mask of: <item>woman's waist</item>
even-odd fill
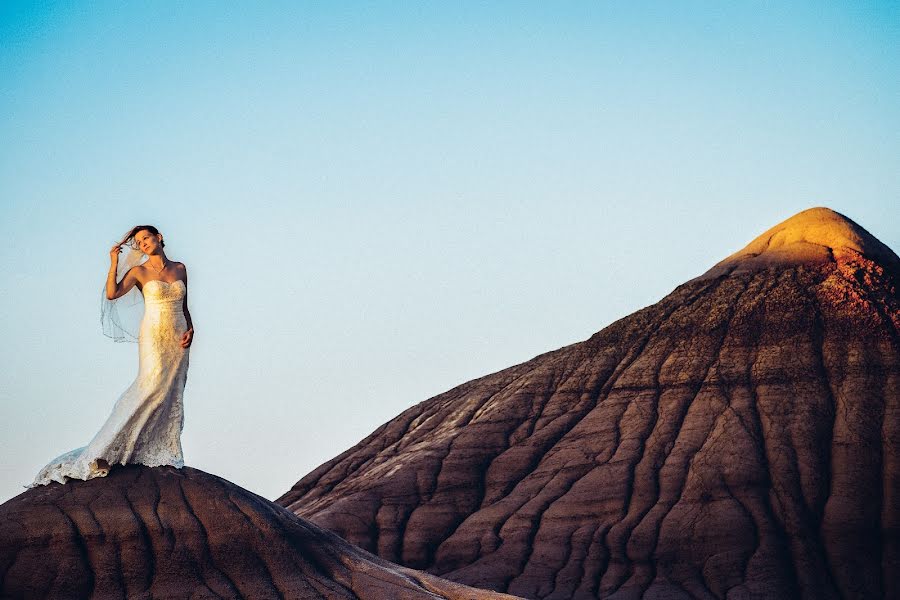
[[[156,301],[146,301],[145,303],[147,310],[172,310],[183,311],[183,300],[158,300]]]
[[[183,316],[184,312],[181,305],[176,306],[166,305],[147,305],[145,312],[144,318],[154,318],[167,317],[169,318]]]

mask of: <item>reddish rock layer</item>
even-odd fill
[[[31,489],[0,506],[0,598],[136,598],[369,599],[485,599],[502,597],[394,565],[359,549],[278,506],[221,478],[190,468],[128,466],[114,468],[106,478],[57,484]]]
[[[812,262],[782,243],[771,265],[759,260],[766,247],[745,254],[753,267],[737,269],[735,257],[718,272],[687,282],[656,304],[616,322],[590,338],[460,386],[405,411],[351,449],[306,476],[277,502],[387,559],[461,582],[533,598],[896,598],[900,596],[900,307],[896,286],[896,257],[875,261],[840,240],[847,236],[831,227],[804,237],[789,227],[779,235],[830,250]],[[850,220],[840,223],[860,239],[875,239]]]

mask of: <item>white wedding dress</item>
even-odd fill
[[[29,487],[48,484],[53,481],[65,483],[67,478],[84,480],[107,475],[112,465],[137,464],[152,466],[170,465],[179,468],[184,465],[180,436],[183,426],[183,394],[189,362],[189,349],[179,345],[187,326],[182,307],[187,285],[179,279],[171,283],[152,279],[143,286],[145,308],[138,335],[139,371],[136,379],[119,398],[106,422],[87,446],[73,450],[53,460],[42,469]]]

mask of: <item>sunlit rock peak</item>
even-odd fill
[[[891,270],[900,269],[900,258],[888,247],[851,219],[826,207],[816,207],[802,211],[769,229],[757,237],[744,248],[722,260],[697,279],[703,279],[762,270],[771,267],[805,264],[821,264],[861,255],[878,263]]]

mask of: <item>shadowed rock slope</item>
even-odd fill
[[[858,225],[830,209],[816,208],[797,214],[655,304],[618,321],[588,339],[455,388],[407,410],[348,451],[307,475],[277,502],[389,560],[465,583],[533,598],[900,598],[900,315],[897,288],[900,258]]]
[[[391,564],[359,549],[282,508],[223,479],[191,468],[129,466],[114,468],[106,478],[33,488],[0,506],[0,598],[197,598],[418,600],[431,599],[497,599],[510,597],[474,589]]]

